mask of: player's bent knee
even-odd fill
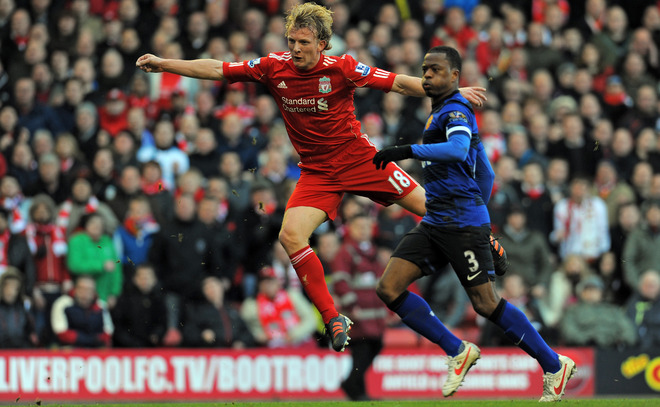
[[[378,283],[376,288],[376,292],[378,296],[385,304],[390,304],[402,293],[397,291],[393,285],[382,279],[380,279]]]

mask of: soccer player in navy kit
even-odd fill
[[[490,241],[490,219],[486,205],[490,196],[494,174],[483,149],[473,112],[468,101],[459,94],[458,85],[462,63],[459,53],[453,47],[433,47],[425,56],[422,67],[424,92],[432,98],[432,112],[426,124],[423,136],[423,144],[387,147],[375,154],[373,161],[377,169],[386,169],[390,162],[413,157],[422,161],[427,210],[422,222],[404,237],[394,252],[377,288],[378,296],[410,327],[441,347],[449,356],[449,373],[442,393],[446,397],[455,393],[469,370],[481,356],[478,346],[455,337],[431,311],[425,300],[406,289],[411,283],[424,275],[435,272],[450,262],[469,296],[476,312],[489,319],[502,328],[510,339],[538,361],[544,372],[544,387],[541,401],[559,401],[564,393],[567,382],[576,371],[576,365],[570,358],[557,354],[548,346],[521,311],[497,295],[491,282],[494,267]]]
[[[384,171],[374,171],[372,161],[376,149],[363,132],[354,112],[353,97],[356,87],[366,87],[413,96],[425,97],[420,78],[393,73],[360,63],[348,54],[337,57],[324,55],[324,51],[330,48],[332,17],[329,10],[314,3],[304,3],[293,7],[286,19],[286,33],[289,51],[271,53],[265,57],[239,62],[226,62],[209,59],[202,59],[190,61],[163,59],[151,54],[142,55],[135,64],[145,72],[168,72],[200,79],[260,82],[267,86],[279,107],[292,143],[301,157],[301,176],[287,205],[279,237],[306,292],[321,314],[335,351],[343,351],[349,339],[350,319],[338,313],[327,287],[321,262],[309,245],[309,238],[315,229],[327,219],[334,219],[344,193],[348,192],[367,197],[383,205],[396,203],[421,217],[425,212],[423,188],[401,168],[393,164]],[[483,98],[482,89],[461,89],[478,104]]]

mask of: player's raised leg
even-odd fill
[[[314,305],[320,312],[328,333],[331,338],[333,349],[337,351],[343,351],[349,340],[348,333],[352,322],[345,316],[338,313],[335,307],[333,299],[329,292],[325,279],[324,271],[320,260],[309,244],[309,238],[313,232],[327,217],[326,212],[313,207],[299,206],[288,208],[285,213],[279,238],[288,255],[305,291]]]

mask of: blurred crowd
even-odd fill
[[[239,62],[287,49],[282,16],[297,0],[0,0],[0,348],[69,346],[92,347],[186,346],[190,347],[325,346],[319,316],[307,300],[288,257],[277,238],[286,202],[299,176],[298,162],[275,104],[262,85],[192,80],[169,74],[146,74],[135,68],[135,60],[146,51],[168,58],[211,58]],[[476,112],[481,138],[497,174],[490,203],[493,232],[507,250],[511,271],[496,282],[504,297],[522,309],[551,344],[609,347],[660,346],[660,1],[648,0],[569,2],[565,0],[492,0],[350,1],[318,1],[335,12],[331,55],[350,54],[363,63],[396,72],[420,76],[423,53],[433,45],[454,45],[464,56],[461,85],[487,87],[488,102]],[[338,219],[324,223],[311,238],[338,306],[356,322],[353,341],[381,342],[383,330],[398,323],[375,296],[375,285],[399,239],[420,220],[396,206],[380,207],[357,196],[345,196]],[[431,101],[357,88],[354,100],[364,131],[378,147],[420,142]],[[472,312],[452,270],[422,280],[414,289],[424,294],[439,317],[451,328],[476,328],[480,345],[506,346],[508,340]],[[404,162],[405,169],[419,177],[418,162]]]

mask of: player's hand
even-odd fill
[[[476,106],[481,107],[487,100],[486,93],[486,89],[482,87],[466,87],[464,88],[459,88],[461,95],[467,99],[471,103]]]
[[[145,54],[137,59],[136,66],[145,72],[163,72],[162,66],[162,59],[152,54]]]
[[[412,146],[410,145],[402,145],[400,146],[393,146],[387,147],[377,152],[374,157],[372,161],[375,165],[377,169],[385,169],[388,163],[393,161],[397,161],[413,157]]]

